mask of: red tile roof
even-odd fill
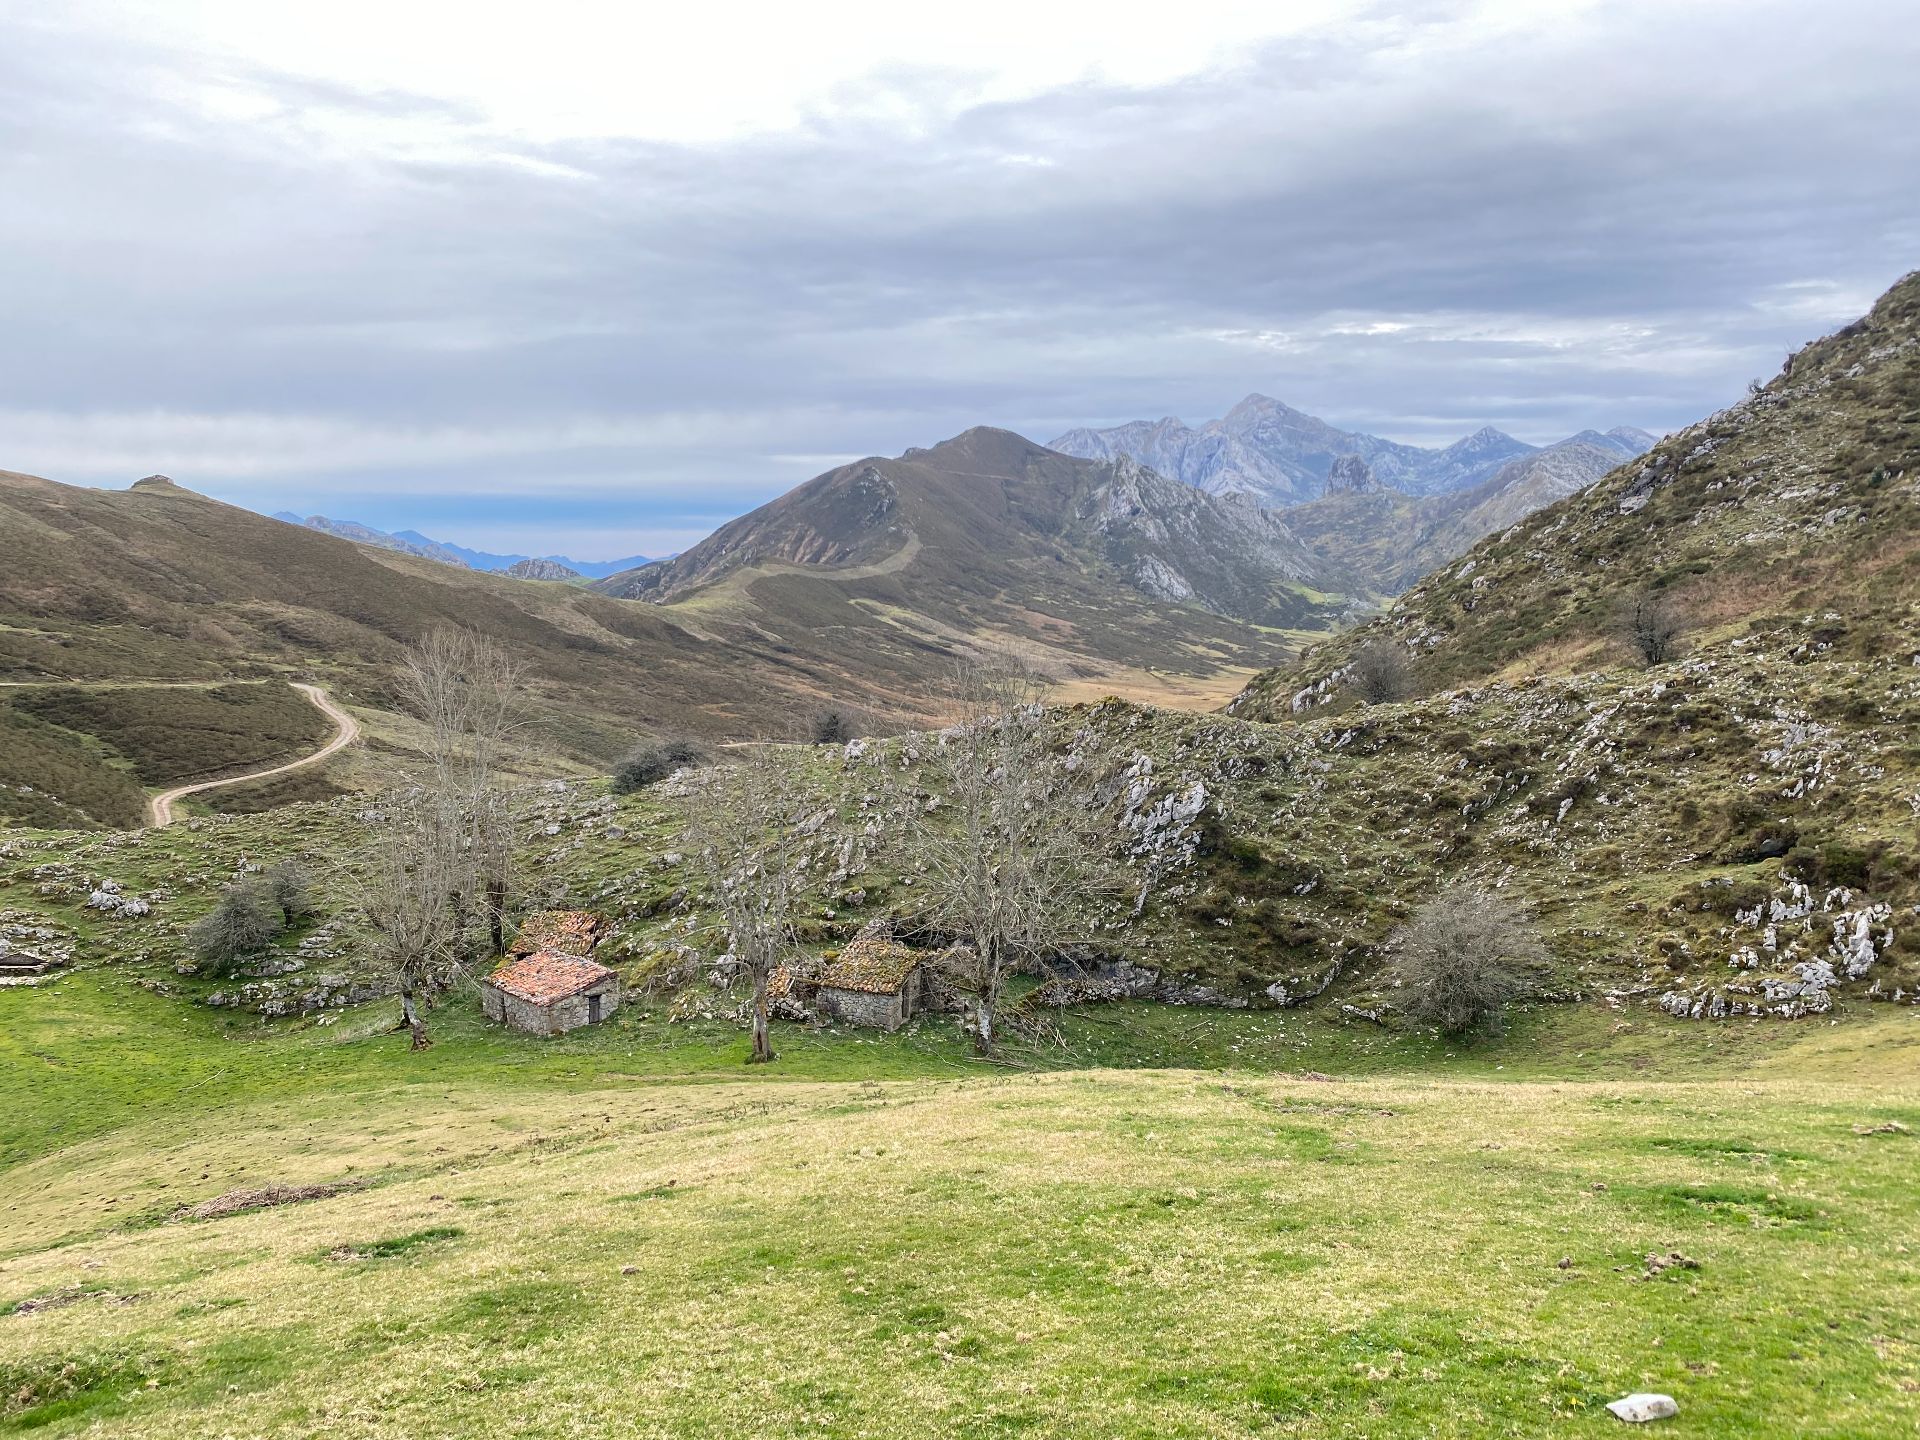
[[[503,964],[488,977],[487,983],[509,995],[537,1004],[551,1003],[579,993],[614,977],[614,971],[591,960],[542,951]]]

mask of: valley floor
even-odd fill
[[[1920,1422],[1920,1276],[1913,1181],[1920,1159],[1920,1023],[1879,1006],[1833,1021],[1692,1026],[1566,1007],[1521,1016],[1506,1038],[1460,1050],[1298,1016],[1117,1006],[1068,1019],[1064,1047],[1006,1068],[973,1065],[944,1025],[890,1037],[780,1029],[781,1061],[752,1073],[731,1027],[664,1025],[637,1003],[597,1030],[546,1043],[484,1029],[467,1003],[441,1014],[433,1051],[408,1055],[384,1006],[296,1030],[235,1024],[95,972],[1,995],[0,1431],[151,1437],[229,1435],[1461,1436],[1613,1433],[1603,1402],[1642,1388],[1679,1398],[1670,1435],[1908,1435]],[[349,1186],[333,1196],[202,1220],[180,1214],[223,1193],[270,1184]]]

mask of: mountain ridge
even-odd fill
[[[1345,455],[1359,455],[1385,486],[1409,495],[1426,496],[1467,489],[1487,479],[1506,462],[1551,446],[1533,446],[1487,425],[1441,449],[1413,446],[1358,431],[1348,431],[1257,392],[1242,399],[1223,416],[1192,428],[1174,416],[1104,428],[1076,427],[1049,441],[1049,448],[1084,458],[1111,459],[1126,453],[1168,476],[1214,494],[1243,490],[1270,506],[1285,507],[1321,497],[1333,462]],[[1653,438],[1629,426],[1620,426],[1606,433],[1586,432],[1568,439],[1592,438],[1589,444],[1648,447]]]

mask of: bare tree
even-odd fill
[[[1662,664],[1674,658],[1678,653],[1680,637],[1686,628],[1686,616],[1672,595],[1668,591],[1645,588],[1628,593],[1619,604],[1615,624],[1616,632],[1632,653],[1648,665]]]
[[[379,830],[364,855],[360,871],[361,906],[374,932],[372,958],[398,991],[413,1050],[430,1046],[425,1015],[434,998],[457,974],[464,946],[463,894],[471,872],[464,848],[466,823],[455,797],[425,786],[411,786],[387,795]]]
[[[283,924],[288,927],[314,913],[311,878],[305,866],[289,858],[278,863],[266,871],[263,877],[266,892],[281,913]]]
[[[1481,1026],[1496,1026],[1504,1006],[1526,990],[1526,968],[1545,959],[1546,952],[1523,909],[1499,893],[1464,884],[1444,889],[1425,903],[1389,943],[1397,951],[1391,972],[1404,989],[1399,1008],[1414,1022],[1434,1025],[1449,1035],[1463,1034]]]
[[[502,773],[509,741],[520,726],[519,693],[524,677],[518,662],[490,638],[465,630],[439,629],[408,651],[402,665],[401,688],[410,706],[427,725],[433,789],[454,802],[464,820],[462,848],[470,870],[470,884],[461,888],[460,903],[477,905],[486,923],[491,954],[503,954],[514,850],[512,796]]]
[[[1383,638],[1371,641],[1357,653],[1351,665],[1349,682],[1361,699],[1369,705],[1388,703],[1406,698],[1412,689],[1406,648],[1396,641]]]
[[[966,940],[947,952],[948,979],[969,998],[969,1029],[977,1052],[989,1055],[998,1041],[1001,1000],[1008,980],[1023,964],[1044,964],[1069,946],[1092,938],[1101,902],[1116,890],[1112,871],[1105,864],[1088,797],[1048,744],[1042,682],[1016,659],[1000,656],[985,663],[964,663],[955,673],[956,724],[942,733],[935,757],[940,782],[931,811],[924,803],[903,806],[903,818],[920,874],[922,923]]]
[[[792,769],[770,750],[751,750],[738,762],[715,771],[693,807],[687,830],[688,848],[703,874],[728,936],[730,959],[752,984],[752,1062],[765,1063],[774,1059],[768,1027],[768,986],[775,969],[797,955],[793,917],[807,889],[807,796],[794,779]]]

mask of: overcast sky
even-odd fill
[[[376,0],[9,0],[0,29],[0,468],[117,486],[154,471],[241,505],[327,514],[494,548],[600,557],[683,548],[719,522],[831,465],[996,423],[1044,440],[1071,426],[1174,414],[1198,423],[1258,390],[1349,427],[1439,444],[1488,422],[1540,443],[1592,424],[1674,428],[1718,407],[1797,344],[1852,317],[1920,258],[1920,33],[1912,0],[1366,4],[1185,1],[1173,8],[1018,3],[742,5]]]

